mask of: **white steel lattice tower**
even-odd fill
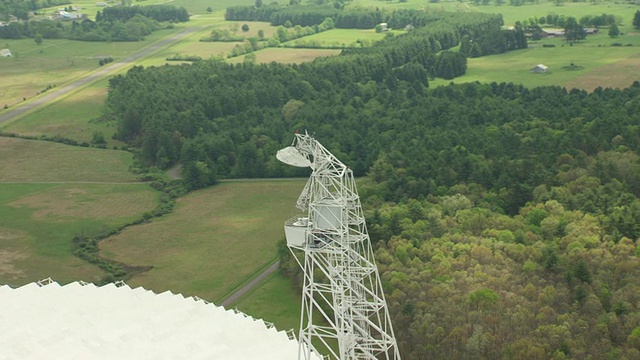
[[[307,214],[292,218],[285,223],[285,230],[288,246],[304,272],[299,359],[310,359],[315,349],[314,344],[323,344],[331,358],[343,360],[360,359],[384,359],[401,360],[399,354],[366,226],[361,205],[352,171],[309,135],[296,133],[293,145],[279,151],[277,157],[281,162],[300,167],[311,167],[312,173],[297,203],[297,207]],[[304,255],[303,261],[296,256],[301,250]]]

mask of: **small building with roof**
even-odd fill
[[[530,69],[530,72],[535,74],[536,73],[545,73],[548,71],[548,67],[546,65],[542,64],[538,64]]]

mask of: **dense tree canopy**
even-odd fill
[[[189,19],[189,15],[187,11],[184,7],[177,7],[169,5],[152,5],[148,6],[114,6],[104,8],[102,12],[98,12],[96,16],[96,21],[120,21],[125,22],[137,15],[141,15],[150,19],[162,22],[166,21],[173,22],[187,22]]]

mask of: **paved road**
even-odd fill
[[[229,296],[229,297],[222,301],[221,305],[226,308],[237,300],[244,295],[261,283],[270,275],[278,269],[280,261],[278,260],[250,281],[245,285]]]
[[[21,105],[15,105],[8,109],[0,112],[0,123],[8,121],[17,117],[34,108],[47,104],[68,93],[91,82],[115,72],[145,56],[157,50],[181,39],[200,29],[198,28],[187,28],[182,31],[149,46],[132,55],[110,65],[102,68],[92,73],[65,86],[48,91],[42,96],[28,103]]]

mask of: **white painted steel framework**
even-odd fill
[[[307,134],[296,133],[292,146],[279,151],[277,156],[280,161],[295,166],[312,168],[312,173],[297,202],[297,207],[307,214],[293,218],[284,223],[288,246],[304,271],[299,359],[310,359],[316,351],[314,345],[322,344],[331,358],[343,360],[362,359],[384,359],[401,360],[372,250],[361,205],[352,171],[313,138]],[[304,255],[303,261],[295,255],[301,251]]]

